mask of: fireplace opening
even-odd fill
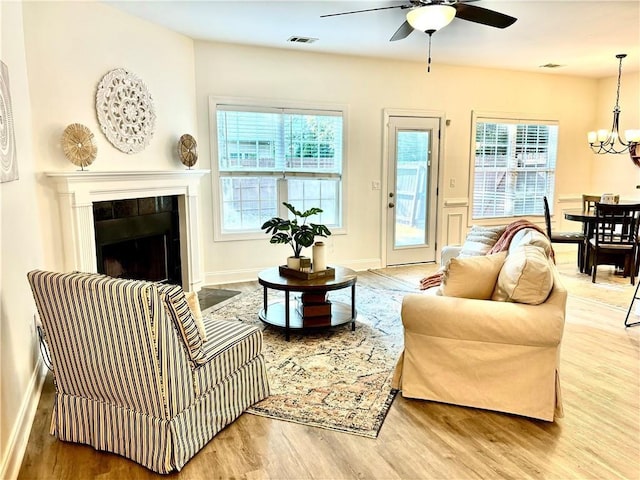
[[[181,285],[182,281],[181,269],[178,196],[164,196],[99,202],[93,204],[96,239],[97,268],[99,272],[113,277],[164,282]]]

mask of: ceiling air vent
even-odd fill
[[[541,68],[546,68],[553,69],[563,67],[565,66],[563,65],[552,63],[548,63],[546,64],[538,66]]]
[[[296,36],[292,36],[286,41],[293,43],[313,43],[319,39],[316,38],[306,37]]]

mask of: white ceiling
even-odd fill
[[[623,63],[623,72],[640,71],[640,0],[546,0],[480,0],[472,4],[519,18],[513,25],[503,30],[458,19],[433,35],[432,52],[433,70],[440,64],[469,65],[584,76],[600,78],[617,75],[618,61],[614,56],[619,53],[629,54]],[[389,38],[403,22],[407,11],[399,8],[326,18],[319,18],[324,14],[387,6],[408,4],[410,1],[388,1],[362,0],[346,2],[329,0],[307,1],[201,1],[160,0],[154,1],[110,1],[105,2],[121,10],[164,26],[195,39],[308,51],[391,58],[426,62],[427,34],[415,31],[405,40],[389,42]],[[287,39],[292,36],[312,37],[319,39],[313,44],[288,43]],[[560,64],[562,68],[544,69],[539,66],[547,63]]]

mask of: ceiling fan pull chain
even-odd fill
[[[432,32],[427,32],[428,34],[428,59],[427,73],[431,72],[430,71],[431,59],[431,46]]]

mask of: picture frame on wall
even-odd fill
[[[0,61],[0,183],[10,182],[19,179],[18,173],[16,147],[13,117],[10,92],[8,68],[4,62]]]

